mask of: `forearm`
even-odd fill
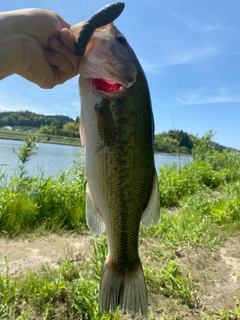
[[[16,11],[9,12],[4,12],[0,13],[0,80],[12,74],[17,73],[19,68],[22,57],[22,50],[23,52],[22,43],[22,36],[17,31],[16,26],[18,18]]]

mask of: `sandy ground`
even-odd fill
[[[216,252],[212,252],[203,248],[199,248],[188,250],[183,250],[183,254],[179,259],[179,264],[181,264],[194,274],[197,278],[199,290],[199,296],[202,302],[203,306],[211,310],[218,310],[228,308],[233,309],[236,305],[236,299],[240,294],[240,236],[230,238],[225,245]]]
[[[87,259],[92,252],[93,248],[92,244],[90,242],[91,237],[88,235],[72,236],[59,236],[54,234],[46,237],[35,238],[32,240],[12,240],[0,239],[0,273],[4,273],[6,270],[6,264],[5,259],[7,258],[9,270],[9,275],[13,276],[25,271],[38,269],[42,266],[59,267],[59,262],[65,259],[73,259],[78,255],[80,255]]]
[[[176,251],[176,259],[181,267],[187,269],[196,277],[198,285],[198,295],[202,303],[203,309],[214,311],[226,308],[234,309],[236,305],[236,299],[240,294],[240,235],[231,238],[216,252],[212,252],[208,249],[200,248],[183,247]],[[59,262],[65,259],[74,259],[74,257],[81,257],[81,259],[88,259],[93,250],[89,233],[84,235],[76,236],[65,236],[52,235],[45,237],[41,237],[30,240],[12,240],[0,239],[0,274],[6,273],[6,266],[5,257],[8,259],[9,275],[13,276],[32,269],[36,270],[45,264],[54,267],[59,266]],[[162,297],[158,294],[156,304],[150,302],[150,306],[153,312],[157,312],[158,306],[166,303],[166,298]],[[186,317],[186,319],[202,319],[200,315],[195,315],[190,317]]]

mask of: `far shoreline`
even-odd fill
[[[80,138],[75,138],[59,136],[50,136],[50,139],[48,141],[49,136],[47,135],[40,134],[39,137],[38,143],[53,144],[65,145],[70,146],[82,147],[81,145]],[[25,139],[32,133],[27,134],[21,133],[22,134],[18,134],[12,133],[14,134],[8,133],[4,134],[0,133],[0,139],[18,141],[25,141]]]
[[[59,136],[51,136],[51,140],[47,141],[43,139],[49,137],[46,135],[42,136],[42,139],[40,134],[40,139],[38,143],[50,144],[54,144],[66,146],[73,146],[77,147],[82,148],[80,138],[75,138]],[[28,134],[19,134],[19,136],[15,134],[7,133],[3,135],[0,132],[0,139],[7,140],[19,141],[23,141],[27,138]],[[167,156],[182,157],[192,157],[192,155],[190,154],[181,154],[173,153],[159,152],[155,150],[154,149],[154,154],[159,155]],[[76,141],[72,141],[74,140],[76,139]],[[31,134],[30,132],[29,135]]]

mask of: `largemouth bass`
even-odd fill
[[[87,45],[79,67],[80,78],[79,83],[81,102],[81,112],[80,125],[81,141],[85,148],[85,173],[88,181],[87,188],[86,217],[88,226],[93,234],[102,234],[106,228],[108,243],[108,254],[104,265],[100,287],[100,307],[103,312],[114,311],[119,307],[125,312],[136,315],[147,315],[147,293],[143,270],[138,251],[138,242],[140,222],[147,226],[157,223],[159,219],[159,192],[157,176],[154,163],[153,139],[154,135],[154,123],[148,84],[140,63],[124,36],[111,22],[105,26],[96,29]]]

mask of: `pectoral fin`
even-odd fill
[[[100,104],[95,105],[95,109],[97,116],[97,121],[98,131],[101,138],[106,146],[110,146],[114,144],[116,134],[115,131],[115,126],[112,114],[109,105],[111,104],[110,103],[107,99],[103,99]]]
[[[160,197],[159,190],[158,179],[156,171],[156,169],[153,178],[153,183],[152,192],[147,206],[145,210],[142,215],[142,223],[145,227],[149,227],[153,224],[157,224],[159,220],[160,216]]]
[[[86,137],[84,123],[83,115],[81,112],[80,123],[80,137],[82,146],[85,146],[86,142]]]
[[[104,232],[105,228],[105,225],[102,217],[95,205],[93,200],[89,189],[87,185],[86,196],[86,216],[87,224],[89,228],[93,235],[100,235]]]

